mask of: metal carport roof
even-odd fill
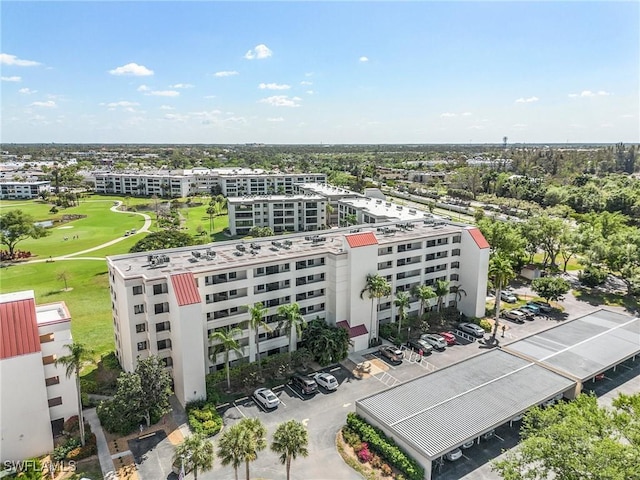
[[[356,402],[356,411],[365,417],[370,416],[385,427],[388,435],[400,438],[432,461],[466,441],[502,424],[527,409],[575,386],[575,382],[529,361],[500,350],[493,350],[360,400]]]
[[[507,345],[504,349],[524,356],[579,380],[585,381],[629,358],[640,353],[640,319],[605,309],[601,309],[592,313]]]

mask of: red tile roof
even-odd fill
[[[345,235],[348,243],[351,248],[374,245],[378,244],[377,238],[373,232],[363,232],[365,233],[360,233]]]
[[[0,359],[4,359],[22,355],[29,354],[41,351],[37,322],[34,298],[6,302],[0,304]]]
[[[472,228],[468,230],[471,236],[479,248],[482,249],[490,248],[489,244],[481,232],[478,228]]]
[[[199,293],[194,275],[190,273],[171,275],[172,284],[175,291],[178,305],[181,306],[189,305],[197,303],[201,303],[201,298]]]
[[[363,324],[352,327],[350,327],[348,322],[346,320],[335,323],[338,326],[347,329],[349,332],[349,338],[353,338],[359,336],[364,335],[368,333],[367,327]]]

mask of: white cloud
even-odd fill
[[[515,100],[515,103],[531,103],[536,102],[540,99],[537,97],[534,96],[526,98],[522,97]]]
[[[194,85],[186,83],[180,83],[172,85],[168,86],[171,88],[178,89],[184,89],[193,88],[194,86]]]
[[[473,125],[468,128],[470,129],[479,130],[483,130],[485,127],[481,125]]]
[[[55,108],[57,106],[55,102],[50,100],[48,101],[43,102],[41,101],[37,101],[30,104],[30,106],[39,107],[51,108]]]
[[[315,91],[313,90],[307,90],[306,93],[310,95],[316,94],[315,93]]]
[[[17,91],[22,94],[28,94],[26,95],[37,93],[37,90],[32,90],[29,88],[22,88]]]
[[[361,56],[359,59],[359,61],[365,63],[363,62],[367,62],[369,61],[368,57],[364,56]]]
[[[175,108],[168,105],[161,105],[159,108],[162,110],[175,110],[173,109]]]
[[[165,90],[161,91],[151,91],[145,95],[153,96],[172,97],[176,97],[180,95],[180,92],[173,90]]]
[[[613,123],[607,122],[609,123],[604,123],[599,126],[602,128],[611,128],[615,126]]]
[[[513,128],[524,128],[528,126],[525,124],[518,123],[513,125]]]
[[[621,115],[621,118],[635,118],[635,115],[633,114],[625,114]]]
[[[154,74],[154,72],[146,67],[142,65],[138,65],[137,63],[130,63],[123,66],[118,67],[109,71],[110,74],[119,76],[123,75],[142,76],[149,76]]]
[[[268,120],[266,121],[271,122],[283,122],[284,120],[284,118],[282,117],[271,117],[266,119]]]
[[[273,53],[267,46],[263,44],[258,44],[254,49],[250,49],[244,56],[244,58],[249,60],[258,59],[263,59],[271,57]]]
[[[445,112],[440,115],[442,117],[456,117],[457,115],[457,114],[449,112]]]
[[[136,102],[124,101],[117,101],[119,102],[102,103],[99,105],[106,106],[109,108],[123,107],[124,108],[130,107],[137,106],[140,104]]]
[[[227,77],[237,75],[240,73],[236,71],[220,71],[213,74],[214,77]]]
[[[291,88],[290,85],[284,84],[268,83],[270,84],[260,83],[258,88],[260,89],[277,90],[287,90]]]
[[[170,120],[183,122],[187,120],[189,118],[188,115],[167,113],[168,114],[165,114],[163,118],[167,120]]]
[[[137,91],[142,92],[148,91],[151,89],[148,86],[143,84],[144,85],[140,85],[137,89]]]
[[[301,80],[300,85],[305,85],[310,86],[308,85],[313,85],[313,82],[307,81],[302,81]]]
[[[216,95],[208,95],[203,97],[206,99],[212,99],[216,98]]]
[[[601,90],[597,92],[594,92],[589,90],[585,90],[580,93],[581,94],[575,93],[571,93],[567,95],[571,98],[576,98],[580,97],[587,98],[599,96],[607,96],[611,95],[611,93]]]
[[[38,62],[29,60],[20,59],[14,55],[7,54],[3,53],[0,53],[0,64],[14,66],[21,66],[25,67],[42,65]]]
[[[302,99],[298,97],[290,97],[283,95],[278,96],[273,96],[269,97],[259,100],[260,103],[266,103],[273,106],[280,107],[299,107],[300,105],[298,102]]]
[[[464,112],[460,115],[465,116],[470,116],[473,114],[470,112]]]
[[[19,76],[12,76],[8,77],[2,76],[1,79],[2,81],[13,82],[19,82],[21,81],[21,77]]]

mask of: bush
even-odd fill
[[[92,434],[86,437],[85,447],[77,447],[68,452],[66,458],[68,460],[73,460],[75,461],[84,459],[96,454],[97,450],[95,435],[96,434]]]
[[[215,435],[221,430],[223,423],[222,419],[216,410],[214,404],[201,402],[195,402],[187,405],[188,424],[193,432],[209,437]]]
[[[74,437],[66,439],[68,440],[65,443],[55,448],[52,453],[52,457],[54,461],[61,461],[67,458],[68,454],[75,449],[81,446],[80,440]]]
[[[392,469],[389,465],[385,463],[380,467],[383,474],[383,475],[388,476],[390,476],[392,473]]]
[[[352,430],[347,426],[344,426],[342,430],[343,437],[346,443],[352,447],[359,446],[362,442],[360,437],[357,433]]]
[[[482,328],[487,332],[490,332],[492,329],[492,325],[488,320],[484,319],[482,319],[481,321],[480,319],[479,326]]]
[[[605,282],[607,277],[607,273],[604,269],[594,266],[587,266],[583,271],[579,273],[578,278],[582,284],[588,287],[593,287],[601,285]]]
[[[366,463],[370,461],[372,459],[373,455],[370,451],[366,442],[361,443],[361,447],[357,453],[359,459],[362,463]]]
[[[80,384],[82,393],[90,394],[94,394],[98,393],[98,385],[95,381],[83,378],[80,379]]]
[[[364,442],[377,453],[388,463],[402,472],[410,480],[422,480],[424,477],[424,469],[414,460],[406,454],[378,428],[370,425],[355,413],[352,412],[347,415],[347,424],[351,430],[358,433]]]
[[[63,431],[70,434],[75,432],[79,430],[79,418],[77,415],[73,415],[75,416],[72,416],[64,422],[63,427]]]

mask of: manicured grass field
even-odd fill
[[[34,290],[37,305],[64,300],[72,316],[72,333],[75,340],[94,350],[96,359],[114,350],[112,318],[106,261],[72,259],[43,263],[19,263],[0,269],[0,294],[24,290]],[[39,201],[0,201],[0,213],[17,208],[31,215],[37,220],[46,220],[66,214],[87,214],[86,218],[69,222],[61,226],[73,228],[52,228],[49,236],[35,240],[29,239],[19,243],[17,249],[30,251],[38,258],[68,254],[94,247],[118,238],[123,238],[120,242],[86,254],[87,257],[103,257],[127,253],[136,242],[144,238],[144,233],[124,238],[124,232],[134,228],[139,229],[144,223],[143,217],[132,213],[114,213],[109,210],[115,200],[125,201],[120,197],[91,196],[81,200],[80,206],[60,210],[55,216],[49,213],[50,204]],[[197,226],[201,225],[207,234],[204,238],[209,239],[209,218],[206,212],[209,200],[205,198],[203,206],[181,209],[187,229],[182,231],[197,236]],[[221,231],[228,226],[228,216],[215,217],[214,236],[215,240],[226,240]],[[153,199],[127,199],[128,206],[153,205]],[[66,273],[68,286],[73,290],[65,292],[63,280],[57,278],[62,273]],[[140,210],[155,219],[155,212],[152,208]],[[156,224],[155,220],[152,225],[153,231]]]

